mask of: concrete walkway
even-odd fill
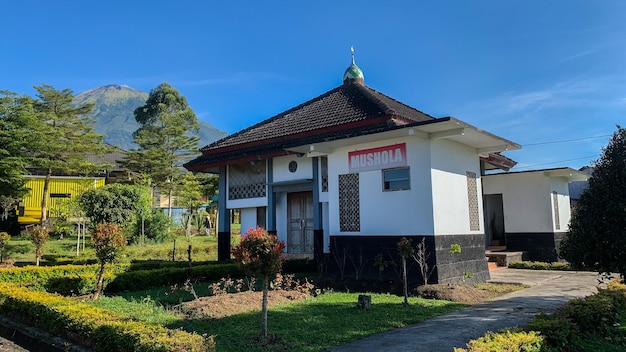
[[[500,269],[490,273],[492,282],[519,283],[530,285],[530,288],[505,295],[492,301],[468,307],[452,313],[432,319],[416,325],[398,329],[359,340],[332,350],[337,352],[400,351],[447,352],[454,351],[454,347],[465,347],[466,343],[482,336],[489,331],[495,331],[507,327],[524,326],[540,311],[549,312],[561,306],[570,299],[587,296],[597,292],[598,273],[582,272],[548,271],[513,269]]]

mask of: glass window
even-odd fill
[[[410,189],[410,170],[407,166],[406,168],[402,168],[382,170],[383,176],[383,191],[389,191],[406,190]]]

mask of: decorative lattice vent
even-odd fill
[[[471,231],[480,231],[480,221],[479,210],[478,197],[477,180],[477,176],[475,172],[466,171],[467,185],[468,198],[469,212],[469,223]]]
[[[356,173],[351,174],[339,175],[339,207],[340,227],[340,231],[345,232],[360,232],[360,208],[359,185],[359,174]]]
[[[228,171],[228,199],[231,200],[252,198],[265,197],[266,195],[266,164],[264,160],[256,163],[245,163],[233,165],[230,165]]]

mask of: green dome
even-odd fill
[[[346,70],[343,77],[344,82],[347,79],[364,79],[364,77],[363,73],[359,67],[353,62]]]
[[[353,82],[363,84],[364,80],[364,75],[360,68],[355,64],[354,53],[354,49],[355,48],[351,47],[352,59],[351,65],[345,70],[343,77],[343,83],[351,83]]]

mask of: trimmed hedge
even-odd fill
[[[544,270],[556,270],[567,271],[572,270],[570,264],[565,262],[550,262],[552,263],[544,262],[522,261],[513,262],[509,263],[508,268],[521,269]]]
[[[96,273],[98,265],[63,265],[51,267],[31,266],[4,269],[0,269],[0,282],[12,282],[29,288],[33,290],[40,291],[57,292],[69,295],[73,289],[75,294],[84,294],[95,287]],[[127,270],[128,264],[114,264],[106,267],[107,273],[104,279],[110,281],[117,275]],[[68,288],[58,291],[56,287],[64,287],[63,280],[80,282],[80,284],[73,288]],[[76,290],[77,287],[82,287],[82,290]],[[51,284],[51,281],[56,282]]]
[[[118,274],[106,287],[105,292],[109,294],[125,291],[141,290],[152,287],[167,286],[184,282],[188,277],[188,268],[181,268],[174,267],[159,269],[130,271]],[[192,280],[205,281],[216,281],[225,277],[244,277],[244,272],[233,264],[212,264],[208,265],[194,266],[192,269]]]
[[[212,336],[206,337],[178,330],[170,330],[159,325],[127,320],[112,312],[75,301],[71,299],[48,293],[31,291],[12,283],[0,283],[0,310],[5,313],[86,346],[91,347],[98,351],[107,351],[169,352],[178,351],[196,352],[215,351],[215,345]]]
[[[454,352],[482,352],[486,351],[519,352],[537,352],[541,351],[543,341],[543,337],[538,333],[534,331],[527,332],[516,329],[504,329],[497,333],[489,332],[484,336],[478,339],[470,341],[467,345],[465,349],[455,347]]]
[[[156,262],[148,262],[132,263],[128,271],[117,274],[115,278],[107,285],[105,290],[107,294],[111,294],[126,291],[132,291],[141,290],[152,287],[171,286],[177,283],[183,283],[188,277],[188,262]],[[214,262],[203,262],[192,265],[192,281],[208,282],[214,282],[226,277],[235,278],[241,278],[245,277],[245,273],[234,264],[230,263],[225,264]],[[283,265],[283,273],[303,273],[314,272],[316,269],[315,262],[310,260],[298,260],[286,260]]]

